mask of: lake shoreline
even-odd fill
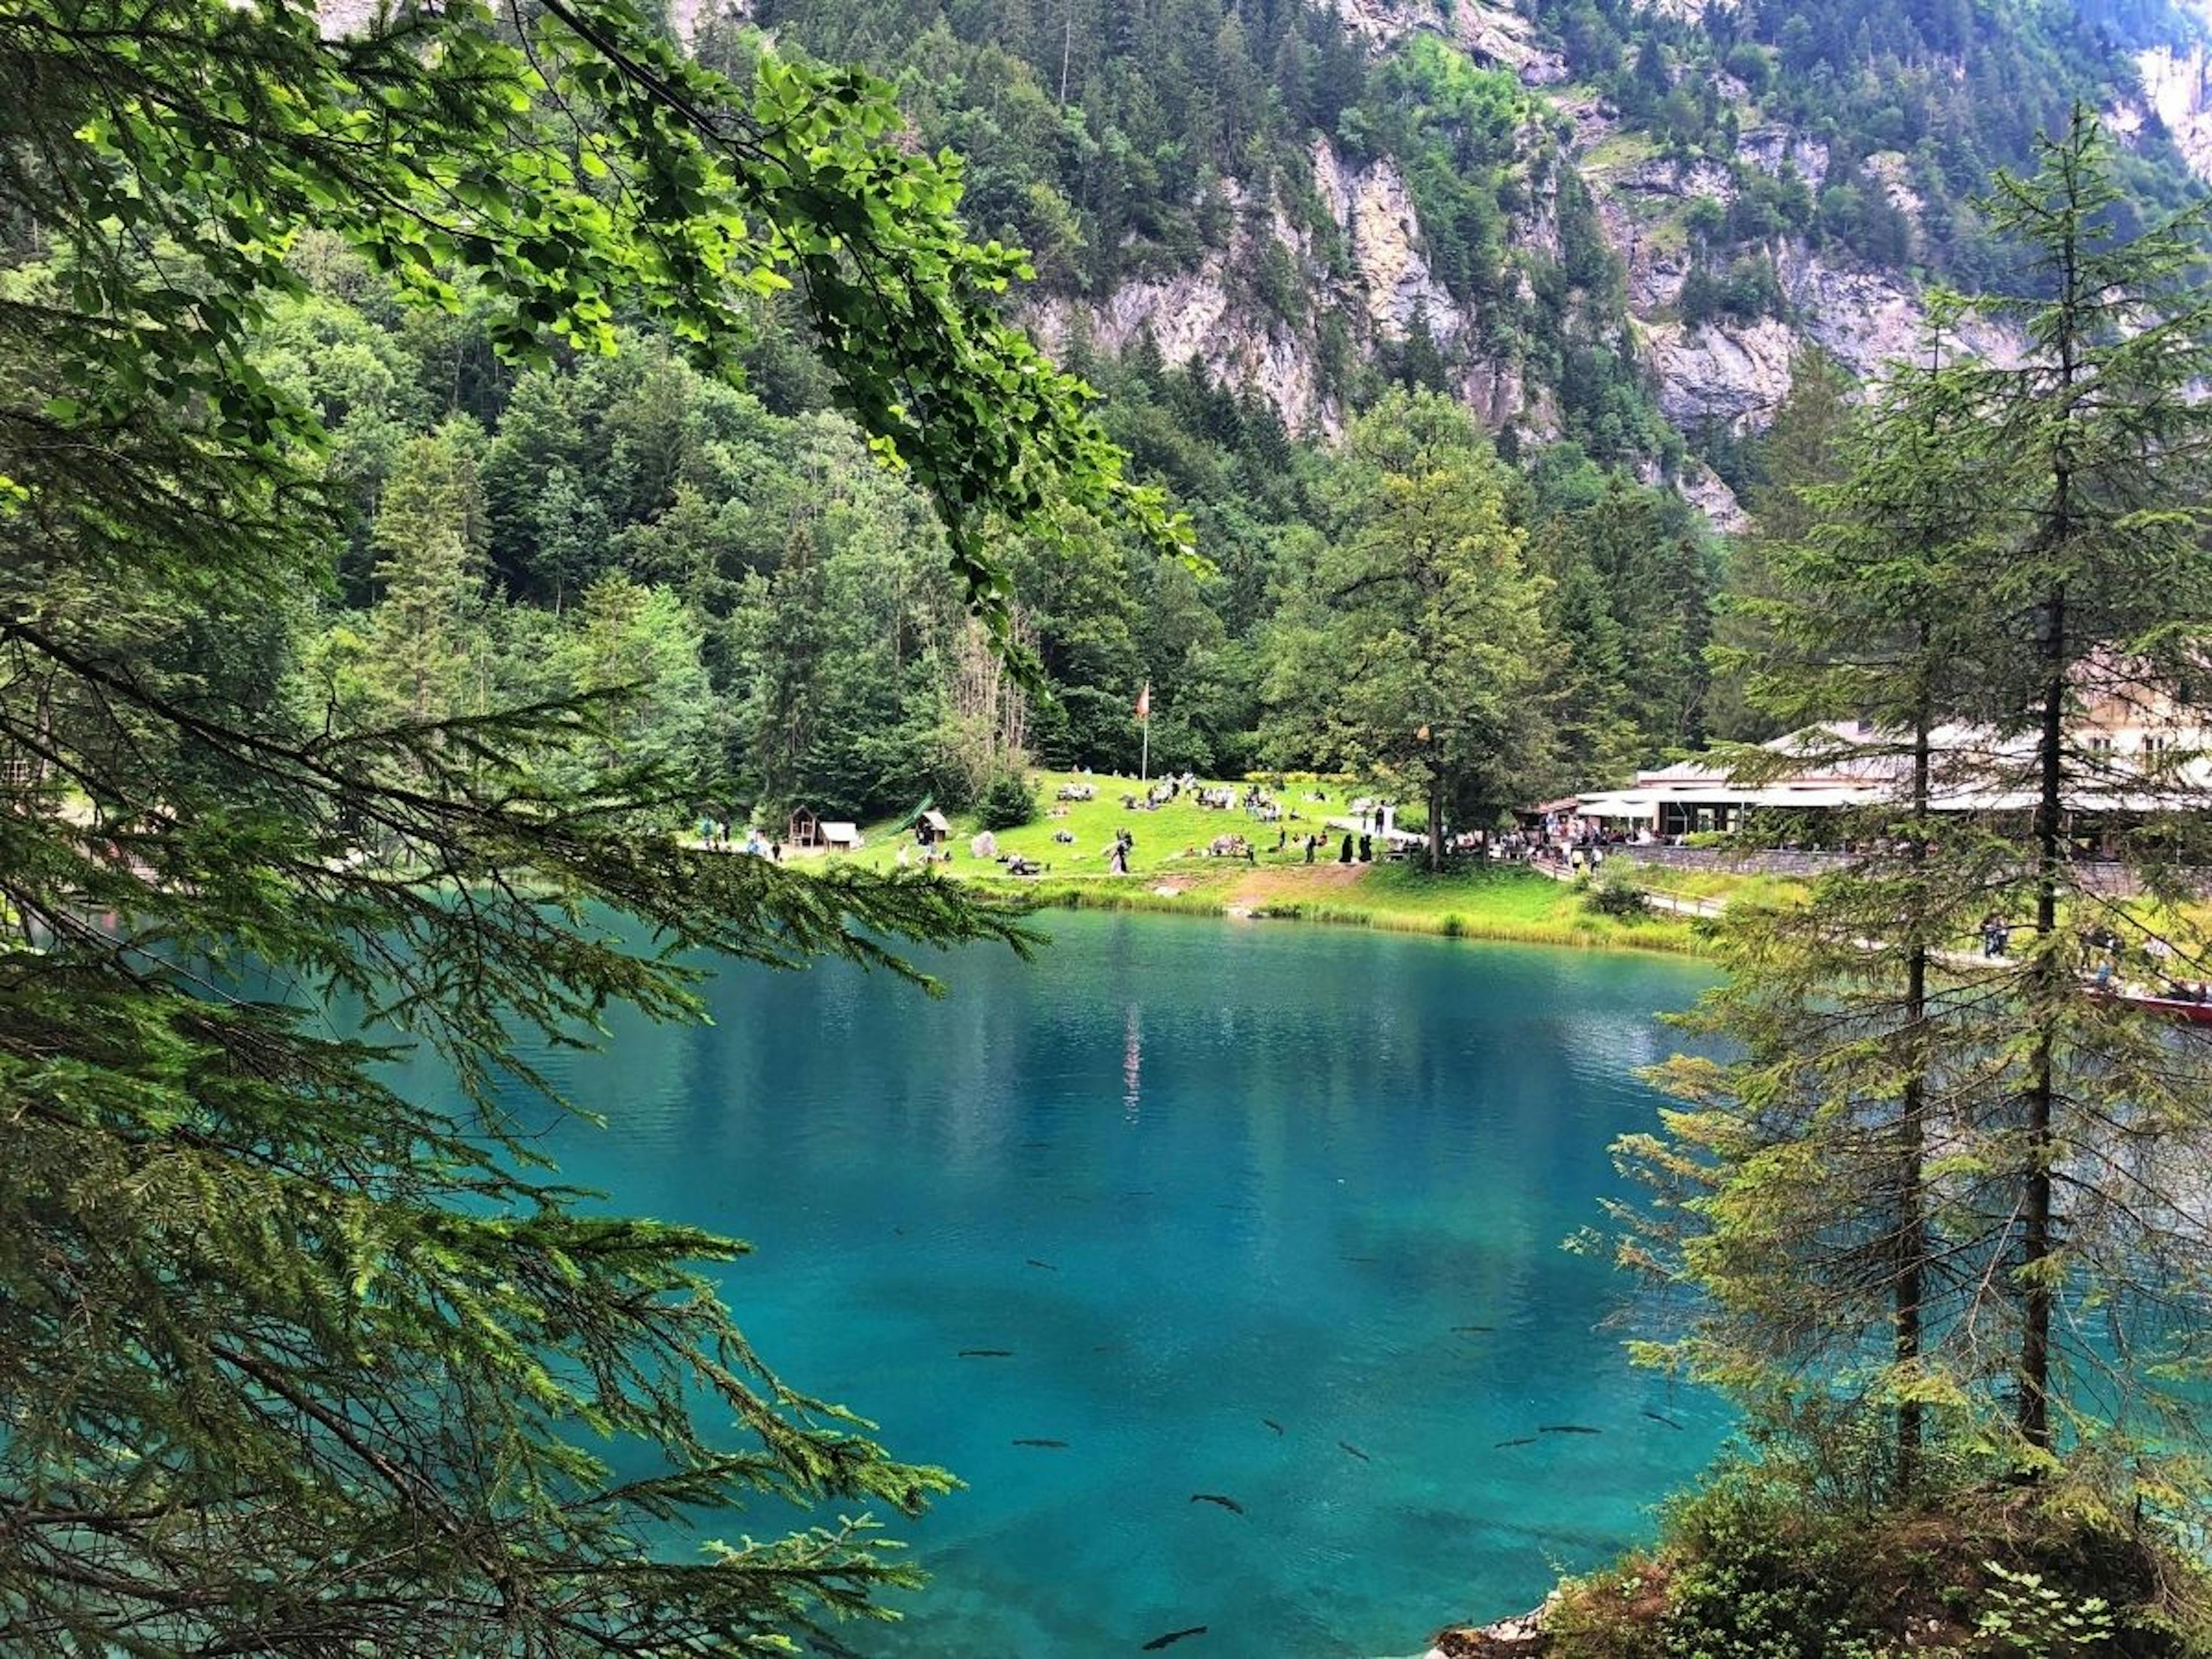
[[[1048,770],[1030,775],[1036,815],[1018,825],[988,829],[969,813],[941,816],[923,839],[939,873],[1042,908],[1186,914],[1232,920],[1295,920],[1390,932],[1587,950],[1625,950],[1680,957],[1710,954],[1705,926],[1661,897],[1638,914],[1603,914],[1587,904],[1588,884],[1565,882],[1517,862],[1475,860],[1431,876],[1418,855],[1353,862],[1355,844],[1392,850],[1356,817],[1330,817],[1350,805],[1278,789],[1265,817],[1244,799],[1248,783],[1219,781],[1152,799],[1144,781]],[[869,826],[859,847],[834,853],[807,850],[799,855],[886,872],[916,863],[915,818]],[[1014,878],[1005,868],[1014,859],[1037,874]],[[1125,864],[1126,873],[1108,873],[1109,861]]]
[[[1097,877],[1035,879],[955,876],[997,894],[1021,896],[1036,908],[1184,915],[1225,921],[1288,921],[1498,943],[1686,957],[1710,955],[1707,937],[1690,919],[1658,911],[1639,921],[1592,915],[1579,902],[1583,890],[1518,870],[1492,873],[1429,896],[1434,902],[1418,907],[1368,901],[1358,884],[1302,879],[1303,866],[1270,870],[1264,892],[1246,891],[1243,884],[1211,875],[1192,878],[1160,872],[1124,878]],[[1530,916],[1486,903],[1492,883],[1503,890],[1528,882],[1540,883],[1574,902],[1564,913]]]

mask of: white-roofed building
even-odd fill
[[[1738,830],[1751,813],[1778,816],[1868,807],[1904,799],[1913,764],[1909,738],[1856,722],[1808,727],[1762,745],[1776,759],[1752,767],[1689,760],[1638,773],[1627,787],[1589,792],[1575,798],[1581,818],[1665,840],[1688,834]],[[2188,702],[2090,695],[2068,732],[2075,783],[2063,804],[2070,813],[2110,820],[2201,805],[2212,796],[2212,732]],[[2035,738],[1954,724],[1931,732],[1931,809],[1945,812],[2026,812],[2035,806]]]

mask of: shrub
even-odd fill
[[[995,831],[1019,827],[1035,821],[1039,810],[1037,798],[1024,775],[1011,771],[994,778],[984,787],[977,803],[979,821],[983,829]]]
[[[2107,1646],[2115,1634],[2116,1624],[2111,1604],[2103,1596],[2071,1597],[2048,1583],[2039,1573],[2011,1571],[1996,1561],[1983,1565],[1991,1581],[1984,1592],[1985,1604],[1976,1622],[1977,1633],[2000,1652],[2021,1656],[2021,1659],[2072,1659]]]
[[[1673,1579],[1669,1603],[1659,1623],[1660,1650],[1669,1659],[1869,1659],[1882,1645],[1853,1614],[1853,1568],[1844,1529],[1812,1523],[1791,1498],[1750,1477],[1719,1480],[1680,1508],[1677,1517],[1690,1559]]]
[[[1583,902],[1591,914],[1623,919],[1634,919],[1648,915],[1650,907],[1644,892],[1626,877],[1609,874],[1589,886]]]
[[[1831,1480],[1822,1462],[1769,1440],[1758,1463],[1728,1460],[1698,1488],[1668,1505],[1656,1548],[1564,1584],[1545,1614],[1551,1659],[2177,1659],[2212,1650],[2211,1585],[2191,1535],[2102,1508],[2113,1486],[2109,1468],[2087,1462],[2029,1486],[1961,1443],[1937,1443],[1928,1489],[1912,1504],[1887,1507]]]

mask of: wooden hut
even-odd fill
[[[926,848],[935,849],[949,839],[951,830],[949,821],[942,812],[933,807],[921,811],[915,821],[915,834],[917,842]]]
[[[804,806],[793,810],[787,821],[785,844],[787,848],[803,850],[815,850],[824,845],[822,836],[822,825],[817,815]]]
[[[846,852],[857,851],[864,845],[864,840],[858,825],[852,822],[823,821],[817,825],[819,845],[831,851]]]

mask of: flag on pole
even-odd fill
[[[1151,700],[1149,681],[1146,681],[1135,705],[1135,715],[1141,721],[1149,720]]]

